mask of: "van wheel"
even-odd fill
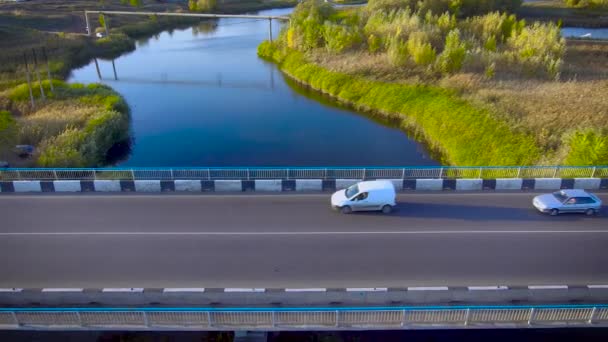
[[[594,213],[596,213],[594,209],[590,208],[586,210],[585,213],[588,216],[592,216],[596,214]]]
[[[557,216],[559,214],[559,210],[557,209],[553,209],[550,211],[550,215],[553,216]]]
[[[389,205],[386,205],[382,207],[382,213],[387,214],[391,213],[392,209],[393,208]]]
[[[348,214],[352,213],[352,208],[349,206],[345,206],[340,209],[340,210],[342,214]]]

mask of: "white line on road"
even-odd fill
[[[325,292],[328,290],[325,288],[285,288],[285,292]]]
[[[508,290],[508,287],[506,286],[469,286],[468,289],[469,290],[473,291],[478,290]]]
[[[104,288],[103,287],[102,292],[107,293],[115,293],[113,292],[119,293],[123,292],[132,293],[140,293],[144,291],[144,288]]]
[[[608,234],[608,230],[484,230],[424,230],[420,231],[312,231],[290,232],[271,231],[265,232],[158,232],[1,232],[0,236],[274,236],[325,235],[451,235],[474,234],[579,234]]]
[[[42,292],[83,292],[83,288],[44,288],[43,287]]]
[[[590,289],[608,289],[608,285],[588,285],[587,287]]]
[[[436,287],[407,287],[408,291],[447,291],[449,287],[445,286],[438,286]]]
[[[200,293],[205,292],[205,288],[164,288],[163,291],[165,293],[169,293],[190,292],[198,292]]]
[[[568,286],[566,285],[539,285],[537,286],[528,286],[528,289],[533,290],[538,290],[557,289],[568,289]]]
[[[388,288],[347,288],[346,291],[349,292],[387,292],[388,290]]]
[[[226,288],[225,287],[224,292],[230,293],[235,292],[248,292],[261,293],[266,291],[265,288]]]

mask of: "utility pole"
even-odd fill
[[[34,63],[34,67],[39,85],[40,89],[41,97],[43,100],[46,98],[42,84],[42,80],[40,75],[39,70],[37,63],[37,59],[35,50],[34,48],[32,49],[33,53]]]
[[[51,76],[50,69],[49,61],[47,56],[45,47],[42,47],[42,50],[43,56],[45,60],[47,68],[47,75],[51,91],[52,92],[54,92],[54,88]]]
[[[31,83],[30,73],[27,59],[27,55],[25,51],[24,53],[24,59],[26,70],[26,76],[29,92],[30,99],[32,108],[36,107],[35,106],[35,105],[32,88]]]

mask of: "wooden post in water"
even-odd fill
[[[47,75],[51,91],[52,92],[54,92],[54,88],[51,76],[49,61],[47,56],[45,47],[42,47],[42,51],[44,59],[45,59],[47,70]]]
[[[272,20],[273,19],[269,18],[269,39],[271,43],[273,41],[272,32]]]
[[[102,79],[99,66],[97,59],[98,58],[94,58],[94,62],[95,64],[98,77],[99,81],[100,80]]]
[[[116,71],[114,59],[113,58],[112,62],[114,77],[115,80],[118,80],[117,76],[117,72]]]
[[[24,51],[24,59],[26,70],[26,76],[29,92],[32,109],[33,108],[35,107],[35,105],[32,88],[31,84],[31,80],[30,75],[29,68],[27,60],[27,55]]]
[[[85,11],[85,18],[87,34],[89,37],[91,34],[91,28],[90,26],[89,19],[87,11]]]
[[[37,59],[34,47],[32,50],[33,51],[34,67],[39,85],[40,89],[41,97],[44,101],[45,97],[45,95],[44,90],[42,84],[42,79],[40,75],[39,69],[37,63]]]

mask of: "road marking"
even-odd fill
[[[608,289],[608,285],[588,285],[587,287],[590,289]]]
[[[407,287],[408,291],[447,291],[449,287],[445,286],[438,286],[436,287]]]
[[[265,288],[226,288],[225,287],[224,292],[230,293],[235,292],[251,292],[260,293],[265,292]]]
[[[528,289],[533,290],[538,290],[557,289],[568,289],[568,286],[566,285],[540,285],[538,286],[528,286]]]
[[[123,292],[134,293],[140,293],[144,291],[144,289],[142,288],[104,288],[103,287],[102,292],[111,293],[119,293]]]
[[[270,231],[266,232],[169,232],[1,232],[0,236],[114,236],[186,236],[269,236],[276,235],[280,236],[317,235],[453,235],[476,234],[597,234],[608,234],[608,230],[484,230],[424,230],[420,231],[322,231],[282,232],[278,231],[274,232]]]
[[[83,288],[44,288],[43,287],[42,292],[83,292]]]
[[[468,289],[469,290],[473,291],[478,290],[508,290],[508,286],[469,286]]]
[[[325,292],[328,290],[325,288],[287,288],[286,287],[285,292]]]
[[[346,291],[349,292],[387,292],[388,290],[388,288],[347,288]]]
[[[6,292],[13,293],[18,293],[23,291],[23,288],[0,288],[0,293]]]
[[[163,291],[164,293],[191,292],[197,292],[202,293],[200,292],[205,292],[205,288],[164,288]]]

